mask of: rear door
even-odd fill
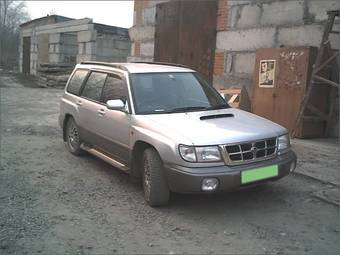
[[[122,163],[127,165],[129,161],[130,145],[130,114],[126,112],[114,110],[109,110],[106,106],[106,102],[109,100],[122,99],[128,105],[129,100],[127,84],[123,74],[116,73],[118,74],[108,74],[103,88],[101,100],[103,104],[101,108],[101,114],[98,119],[97,128],[98,133],[101,137],[101,148]],[[128,107],[125,108],[128,112]]]
[[[99,117],[105,105],[102,104],[101,99],[101,94],[107,75],[107,74],[102,72],[92,71],[89,75],[87,80],[81,93],[81,99],[80,101],[81,105],[79,108],[79,123],[78,123],[81,128],[82,137],[84,141],[89,143],[94,146],[98,143],[99,139],[98,132],[98,123]]]

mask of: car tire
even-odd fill
[[[66,145],[69,151],[73,154],[77,156],[79,156],[83,154],[85,152],[80,148],[81,142],[81,140],[79,134],[79,130],[77,125],[72,117],[68,119],[66,125]]]
[[[143,182],[144,196],[146,201],[149,205],[153,207],[155,206],[159,206],[168,204],[170,193],[168,186],[163,169],[163,164],[161,159],[157,151],[153,148],[149,148],[144,151],[143,160]]]

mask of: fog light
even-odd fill
[[[293,172],[295,170],[296,166],[296,162],[294,160],[290,165],[290,172]]]
[[[202,187],[201,187],[203,191],[213,191],[217,189],[218,185],[218,179],[214,178],[206,178],[204,179],[203,179],[202,183]]]

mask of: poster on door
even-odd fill
[[[260,61],[259,72],[259,87],[272,88],[274,87],[275,83],[275,67],[276,61],[274,60],[262,60]]]

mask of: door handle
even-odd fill
[[[82,101],[80,100],[75,103],[79,106],[83,105],[82,104]]]
[[[105,114],[105,110],[103,109],[101,109],[97,111],[100,116],[106,115]]]

